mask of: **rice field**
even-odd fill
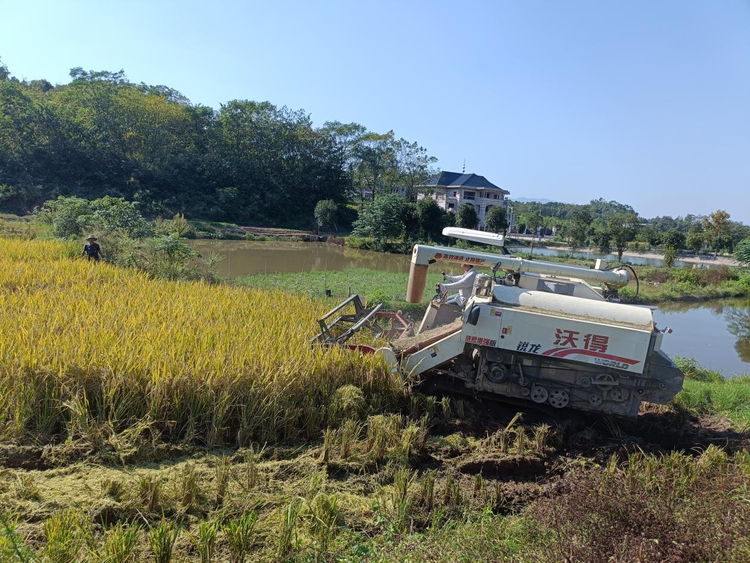
[[[153,279],[143,272],[75,259],[77,247],[58,242],[0,239],[0,440],[44,442],[84,438],[98,444],[130,428],[144,425],[161,437],[198,443],[240,445],[304,436],[316,438],[327,425],[337,389],[352,384],[361,390],[371,410],[384,407],[397,397],[401,388],[378,359],[343,350],[326,350],[309,346],[308,340],[326,306],[302,296],[199,282],[177,282]]]

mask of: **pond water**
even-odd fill
[[[687,356],[696,358],[704,367],[718,370],[726,377],[732,377],[739,374],[750,374],[750,299],[741,299],[718,300],[695,303],[675,303],[661,304],[653,315],[659,329],[669,327],[673,329],[673,333],[664,335],[662,348],[669,356]]]
[[[599,258],[613,262],[618,262],[617,255],[610,253],[602,253],[552,248],[544,248],[534,247],[533,254],[543,256],[557,256],[561,257],[570,256],[578,258],[589,258],[594,260]],[[662,258],[655,258],[625,254],[622,259],[622,262],[634,265],[649,266],[664,266]],[[517,252],[530,253],[531,247],[515,247],[507,246],[511,252]],[[687,262],[680,260],[676,260],[673,266],[682,267],[693,267],[693,263]]]
[[[218,265],[217,274],[223,278],[232,279],[240,276],[267,273],[287,273],[317,270],[324,271],[340,271],[350,268],[363,268],[398,273],[409,272],[410,256],[352,249],[337,245],[322,243],[302,242],[200,241],[191,241],[191,246],[205,257],[215,253],[224,257]]]
[[[693,356],[705,367],[719,370],[727,377],[750,372],[750,299],[737,300],[722,300],[694,303],[672,303],[660,305],[653,315],[660,329],[671,327],[674,333],[664,335],[663,348],[670,356]],[[350,268],[362,268],[399,273],[409,272],[410,256],[363,251],[322,243],[220,241],[193,241],[191,245],[205,256],[216,254],[224,256],[218,267],[218,275],[229,279],[244,275],[263,273],[294,272],[317,270],[344,270]]]

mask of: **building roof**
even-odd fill
[[[439,174],[431,177],[418,187],[433,188],[439,187],[446,188],[466,188],[496,190],[508,195],[510,192],[499,187],[488,181],[485,177],[474,174],[466,174],[444,171]]]

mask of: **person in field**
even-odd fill
[[[442,273],[444,280],[452,283],[439,283],[435,285],[440,289],[441,293],[454,290],[458,290],[457,294],[453,295],[446,300],[446,304],[454,304],[463,307],[471,295],[477,271],[471,264],[463,263],[461,267],[464,273],[459,276],[453,276]]]
[[[85,244],[81,254],[81,256],[85,256],[90,261],[92,260],[97,262],[103,259],[103,256],[99,245],[96,241],[97,239],[94,235],[90,235],[87,240],[87,244]]]

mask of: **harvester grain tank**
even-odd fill
[[[656,328],[650,308],[620,302],[618,290],[628,284],[636,273],[626,265],[604,270],[599,260],[594,268],[525,259],[511,255],[454,248],[417,245],[413,248],[406,300],[417,304],[423,300],[429,266],[438,261],[488,268],[490,273],[477,274],[472,296],[463,308],[445,303],[441,294],[431,301],[419,327],[413,327],[398,314],[389,333],[389,345],[376,350],[395,369],[407,375],[453,379],[470,391],[480,391],[565,408],[634,417],[643,401],[665,405],[681,390],[684,376],[671,359],[661,351],[663,332]],[[321,333],[313,340],[330,343],[344,343],[362,327],[378,328],[379,308],[365,309],[357,297],[358,310],[352,315],[341,315],[328,325],[326,321],[336,310],[320,321]],[[474,230],[447,228],[444,235],[502,247],[502,237]],[[336,335],[335,325],[344,320],[355,328]],[[352,346],[367,351],[366,346]]]

